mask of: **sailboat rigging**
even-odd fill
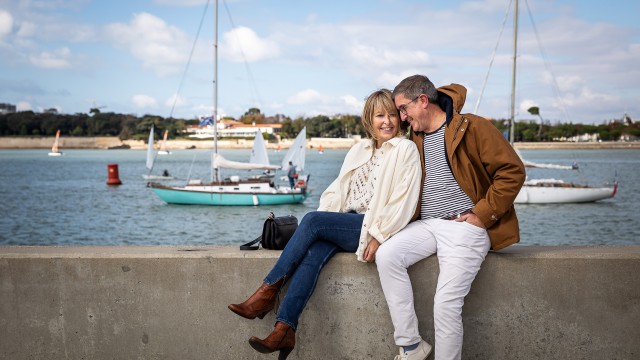
[[[524,184],[515,200],[515,203],[526,204],[572,203],[592,202],[612,197],[616,194],[617,188],[617,182],[614,182],[613,187],[592,187],[585,185],[569,183],[556,179],[537,179],[533,180],[527,180]],[[516,73],[517,59],[518,31],[518,0],[514,0],[514,22],[513,53],[511,87],[509,130],[509,140],[512,145],[514,141]],[[549,164],[540,164],[527,161],[521,156],[526,167],[531,168],[577,169],[577,165],[568,166]],[[476,109],[479,104],[479,100]]]
[[[252,159],[260,159],[253,163],[245,163],[226,160],[218,151],[218,15],[218,1],[216,0],[214,14],[214,49],[213,64],[214,68],[212,125],[214,130],[214,143],[211,158],[211,183],[205,183],[199,180],[189,181],[185,186],[167,186],[153,182],[148,184],[155,194],[168,204],[221,205],[270,205],[302,203],[308,197],[307,188],[308,175],[299,178],[296,186],[277,186],[273,181],[273,176],[256,176],[242,179],[238,176],[232,176],[220,180],[220,169],[259,169],[268,171],[280,169],[280,166],[268,164],[268,157],[262,134],[256,133],[253,150],[254,155]],[[285,159],[295,159],[295,164],[299,169],[304,169],[304,150],[306,146],[306,129],[303,129],[296,138],[293,145],[286,154]]]

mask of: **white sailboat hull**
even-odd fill
[[[515,200],[515,204],[544,204],[567,203],[580,203],[593,202],[613,197],[617,190],[617,183],[612,187],[589,187],[563,183],[553,182],[540,182],[533,184],[524,184]]]
[[[61,156],[64,154],[61,152],[50,152],[49,151],[48,156]]]

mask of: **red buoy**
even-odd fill
[[[122,184],[121,180],[119,178],[118,165],[116,164],[109,164],[108,167],[108,177],[107,184],[110,185],[118,185]]]

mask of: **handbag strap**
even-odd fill
[[[240,250],[258,250],[260,245],[259,244],[262,239],[262,234],[255,239],[245,244],[240,246]],[[259,245],[253,245],[257,243]]]

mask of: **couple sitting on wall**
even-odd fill
[[[518,224],[513,203],[525,179],[524,165],[501,133],[488,120],[472,114],[460,114],[467,91],[462,85],[453,84],[436,89],[427,76],[415,75],[401,81],[392,92],[385,89],[374,92],[367,99],[363,109],[362,122],[369,141],[363,141],[353,146],[347,154],[337,179],[323,192],[318,210],[305,215],[298,228],[258,290],[243,303],[228,305],[231,311],[248,319],[260,318],[273,309],[280,289],[288,282],[288,290],[279,308],[274,329],[266,338],[250,337],[249,344],[260,353],[279,352],[279,360],[285,359],[294,348],[299,318],[316,285],[320,271],[337,251],[355,252],[359,261],[376,264],[394,327],[394,340],[400,351],[395,359],[422,360],[428,358],[432,348],[419,334],[408,267],[437,252],[440,271],[434,301],[435,359],[460,359],[463,339],[462,310],[464,299],[490,248],[498,250],[517,242],[519,238]],[[405,138],[406,128],[411,126],[411,141]]]

